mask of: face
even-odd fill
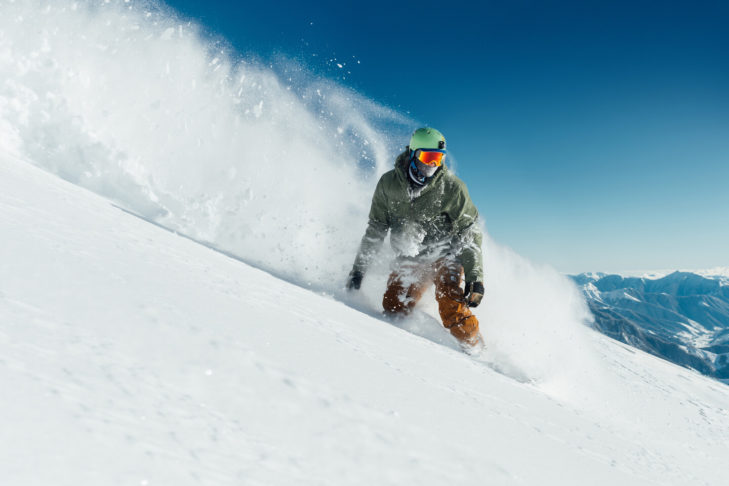
[[[426,149],[416,149],[413,155],[417,170],[426,177],[432,177],[445,160],[446,154],[445,150],[433,149],[432,150]]]
[[[423,163],[416,159],[415,162],[418,169],[420,173],[427,177],[432,177],[438,169],[440,165],[428,165]]]

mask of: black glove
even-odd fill
[[[477,307],[481,302],[485,292],[483,282],[467,282],[465,286],[464,297],[469,307]]]
[[[356,290],[360,289],[361,284],[364,275],[361,271],[354,271],[350,272],[346,287],[349,290],[355,289]]]

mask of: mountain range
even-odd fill
[[[729,380],[729,277],[718,268],[715,272],[687,272],[677,271],[664,276],[649,276],[635,277],[598,273],[584,273],[571,277],[580,287],[595,318],[593,327],[606,335],[655,355],[723,381]]]

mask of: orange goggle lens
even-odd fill
[[[420,149],[416,151],[415,155],[418,160],[424,164],[432,166],[440,166],[445,158],[445,153],[441,151],[428,151]]]

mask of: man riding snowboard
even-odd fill
[[[394,168],[380,178],[373,196],[368,225],[347,283],[347,289],[359,289],[366,270],[375,257],[389,230],[392,249],[397,254],[383,299],[384,310],[387,315],[402,316],[409,314],[431,283],[435,283],[435,294],[443,324],[459,342],[464,350],[471,353],[478,352],[483,346],[478,320],[468,308],[479,306],[484,293],[482,254],[482,235],[477,224],[478,212],[471,200],[465,184],[445,167],[446,149],[445,137],[438,131],[429,127],[417,129],[412,135],[407,149],[397,157]],[[465,291],[460,288],[465,275]]]

